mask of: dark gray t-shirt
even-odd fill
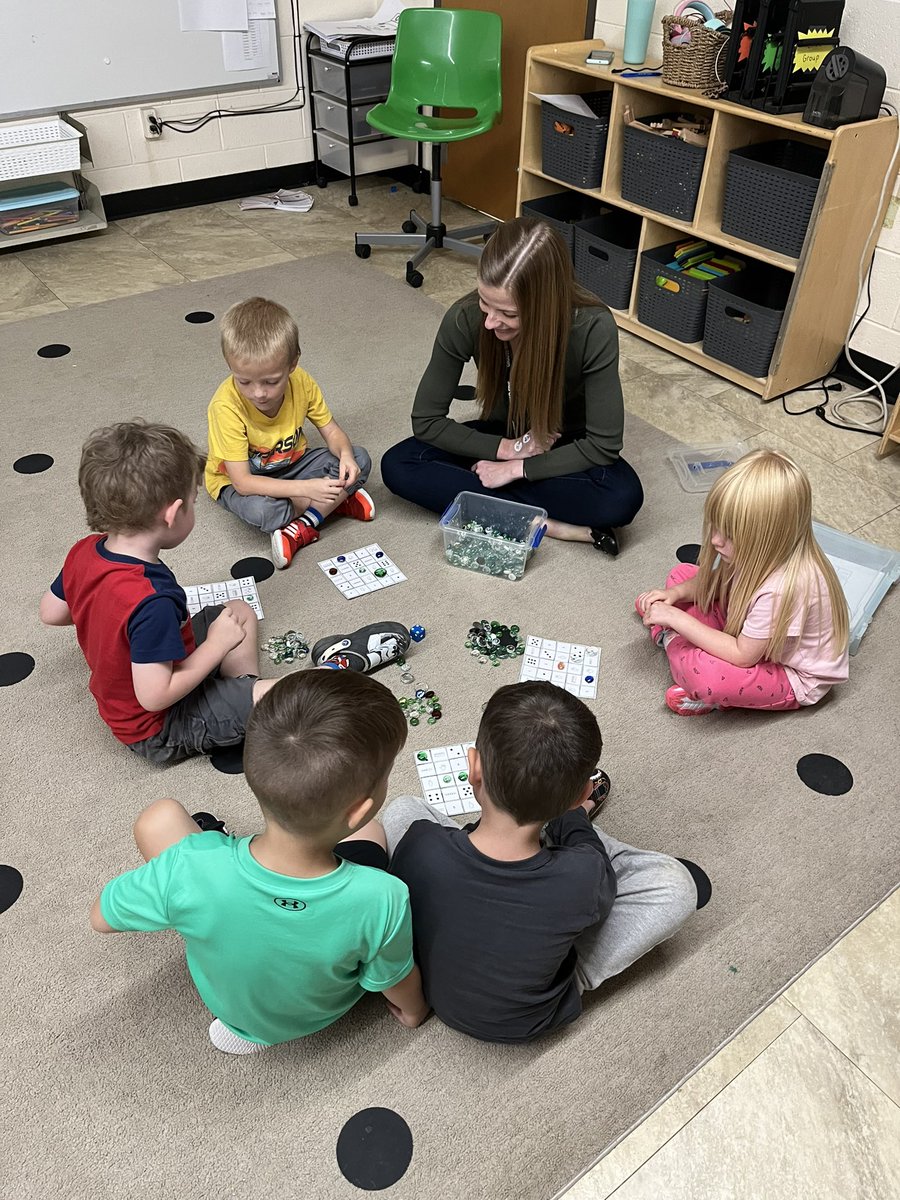
[[[606,919],[616,896],[615,876],[606,851],[582,808],[549,823],[541,852],[526,860],[507,862],[487,858],[471,844],[467,829],[452,829],[424,820],[413,822],[395,850],[389,869],[410,888],[416,959],[422,972],[426,997],[440,1019],[457,1030],[488,1042],[521,1043],[575,1020],[581,1012],[581,999],[574,977],[576,962],[575,939],[588,927]]]

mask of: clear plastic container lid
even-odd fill
[[[750,447],[740,441],[726,444],[719,444],[697,447],[680,447],[669,452],[667,457],[674,467],[682,489],[688,492],[699,493],[707,493],[720,475],[748,452]]]

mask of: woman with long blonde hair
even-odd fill
[[[618,372],[618,334],[611,312],[596,298],[577,284],[568,247],[548,224],[531,218],[517,218],[499,226],[485,246],[478,266],[477,289],[451,306],[444,317],[414,401],[411,437],[389,449],[381,460],[381,474],[390,491],[436,512],[443,512],[460,491],[475,491],[545,508],[548,513],[548,536],[589,543],[613,555],[619,550],[614,529],[630,523],[644,502],[640,480],[621,455],[625,412]],[[472,359],[477,364],[478,419],[460,422],[448,415],[465,364]]]
[[[790,456],[771,450],[757,450],[743,457],[720,476],[709,493],[704,510],[703,538],[698,565],[680,564],[668,576],[665,589],[642,593],[634,604],[655,641],[666,650],[674,683],[665,694],[668,708],[681,715],[702,715],[718,708],[794,709],[817,703],[835,684],[848,679],[849,616],[846,601],[835,571],[813,535],[811,486],[807,475]]]

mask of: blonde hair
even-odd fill
[[[775,571],[784,570],[781,597],[765,652],[766,659],[777,662],[783,652],[789,626],[798,607],[805,623],[813,588],[821,598],[821,579],[825,582],[831,605],[832,630],[822,637],[842,653],[849,641],[849,609],[836,573],[814,538],[812,527],[812,495],[809,477],[791,457],[776,451],[763,449],[748,453],[720,476],[709,493],[704,510],[703,538],[696,585],[696,603],[706,612],[717,602],[727,613],[725,632],[735,637],[740,635],[753,595]],[[719,560],[710,539],[716,533],[733,544],[732,561]]]
[[[300,353],[298,327],[286,308],[276,302],[257,296],[231,306],[222,317],[220,326],[222,352],[229,364],[234,360],[261,362],[279,357],[293,365]]]
[[[581,307],[604,307],[599,299],[576,283],[570,252],[560,236],[549,224],[533,218],[519,217],[500,225],[485,245],[478,266],[478,283],[508,291],[516,306],[520,328],[512,354],[508,435],[519,436],[530,428],[540,440],[560,430],[564,397],[565,363],[574,309]],[[503,405],[507,346],[482,324],[479,346],[479,360],[476,392],[484,419]]]

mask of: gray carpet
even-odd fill
[[[706,866],[714,882],[714,901],[678,936],[590,1000],[579,1024],[530,1048],[497,1048],[471,1042],[432,1019],[416,1033],[398,1027],[374,997],[329,1030],[248,1061],[221,1056],[206,1040],[207,1014],[193,993],[176,936],[96,937],[88,928],[89,903],[107,878],[138,863],[129,828],[141,805],[163,794],[221,814],[240,832],[258,825],[244,777],[220,775],[204,759],[158,773],[128,754],[99,723],[72,631],[40,627],[36,603],[84,526],[75,477],[82,438],[101,423],[139,415],[175,423],[204,443],[206,401],[224,374],[215,324],[187,325],[183,315],[261,293],[286,302],[300,317],[303,358],[342,422],[375,456],[408,431],[408,406],[442,312],[436,304],[348,254],[311,259],[41,318],[0,329],[4,384],[3,563],[6,596],[1,651],[26,651],[38,664],[26,682],[0,689],[5,754],[2,858],[26,878],[22,898],[1,917],[5,1022],[0,1173],[7,1196],[164,1197],[344,1198],[357,1193],[336,1168],[335,1145],[340,1128],[357,1110],[376,1105],[400,1112],[414,1131],[413,1163],[389,1194],[401,1200],[551,1196],[638,1118],[896,882],[896,630],[900,597],[887,597],[852,663],[852,681],[831,700],[795,715],[719,714],[701,721],[676,719],[662,705],[668,671],[631,610],[636,591],[661,582],[679,544],[697,540],[702,499],[679,492],[664,456],[673,441],[639,420],[629,420],[625,451],[644,481],[648,501],[614,562],[585,547],[544,543],[520,583],[483,578],[445,564],[435,518],[393,500],[375,478],[376,524],[335,521],[289,570],[261,584],[265,636],[294,627],[314,638],[384,617],[425,624],[429,636],[410,656],[418,685],[437,687],[446,719],[413,732],[393,778],[393,791],[415,786],[410,749],[472,737],[483,700],[517,668],[478,667],[461,644],[473,617],[496,617],[532,632],[602,645],[598,713],[614,788],[604,823],[617,838],[694,858]],[[183,584],[218,579],[244,554],[266,554],[266,542],[207,501],[199,503],[196,533],[168,558]],[[314,560],[379,539],[410,581],[369,599],[345,601],[321,574]],[[835,754],[853,770],[854,788],[843,798],[822,797],[799,782],[794,765],[808,751]],[[16,475],[11,460],[31,452],[50,452],[56,464],[45,474]],[[52,341],[71,345],[69,356],[45,361],[35,350]],[[379,677],[403,694],[396,667]]]

